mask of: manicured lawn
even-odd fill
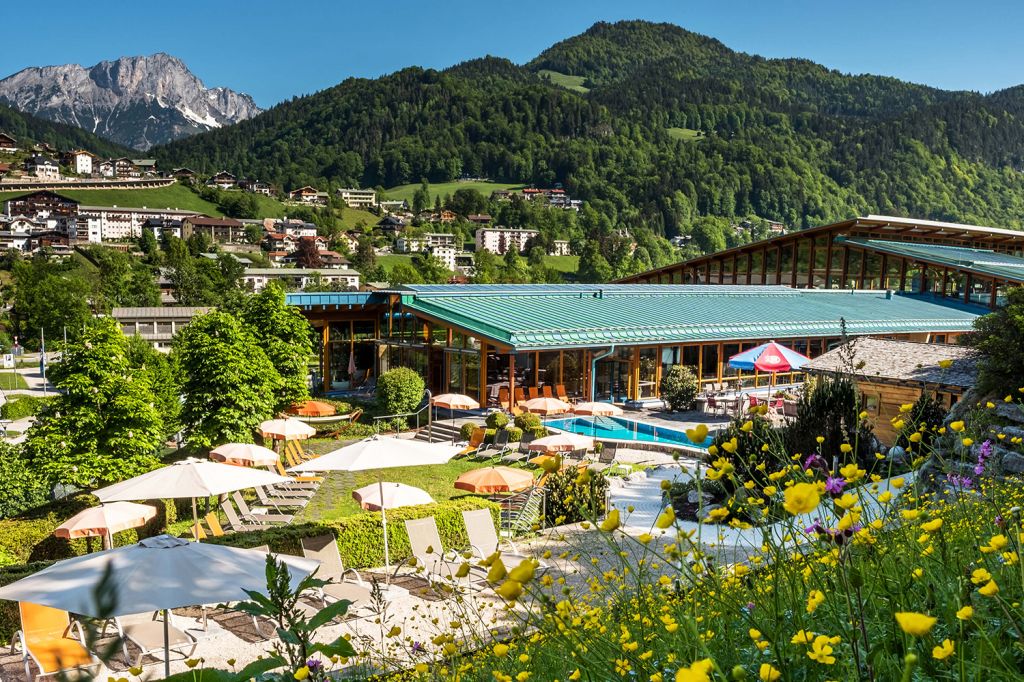
[[[377,263],[389,270],[400,263],[411,264],[412,260],[412,255],[408,254],[387,254],[377,256]]]
[[[59,194],[78,201],[85,205],[106,206],[165,208],[192,210],[214,216],[222,215],[215,205],[202,199],[186,187],[175,184],[165,188],[126,190],[56,190]],[[28,193],[23,191],[0,193],[0,201]],[[281,205],[275,200],[264,197],[257,197],[276,204]]]
[[[546,266],[564,273],[575,273],[578,269],[579,257],[574,255],[566,256],[544,256],[544,262]]]
[[[676,140],[690,140],[690,141],[699,139],[702,135],[701,131],[693,129],[677,127],[670,127],[666,129],[670,137]]]
[[[440,195],[443,199],[445,195],[453,194],[457,189],[474,189],[487,196],[492,192],[497,190],[522,189],[523,185],[514,183],[480,182],[475,181],[457,182],[429,184],[430,198],[429,205],[433,207],[435,196]],[[414,183],[391,188],[386,190],[387,200],[405,200],[411,203],[415,192],[420,187],[420,183]]]
[[[4,372],[0,372],[0,389],[7,390],[28,389],[28,385],[25,380],[20,374],[9,371]]]
[[[538,75],[547,79],[554,84],[570,90],[582,93],[589,92],[589,89],[583,85],[586,79],[584,77],[565,74],[551,70],[543,69],[538,71]]]
[[[340,224],[344,230],[349,230],[355,228],[360,223],[370,226],[374,225],[381,219],[377,216],[369,211],[345,207],[347,208],[340,209]]]

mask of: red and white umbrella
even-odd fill
[[[544,415],[561,414],[568,412],[572,409],[571,405],[555,398],[542,397],[532,399],[522,403],[522,407],[531,413]]]
[[[623,414],[623,409],[611,403],[597,402],[585,402],[576,404],[572,408],[572,412],[578,415],[585,416],[619,416]]]
[[[258,466],[275,465],[280,456],[272,450],[259,445],[247,443],[228,443],[214,448],[210,453],[211,460],[241,466]]]
[[[121,531],[142,526],[156,516],[158,510],[152,506],[123,501],[119,501],[83,510],[56,528],[53,534],[57,537],[72,539],[102,535],[104,548],[112,548],[112,535]]]
[[[532,441],[526,446],[530,451],[552,452],[566,452],[583,449],[592,449],[594,445],[594,439],[590,437],[573,433],[559,433],[547,436]]]

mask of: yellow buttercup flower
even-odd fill
[[[965,621],[969,620],[973,617],[974,611],[972,606],[968,605],[963,607],[956,612],[956,617],[961,620]]]
[[[825,595],[819,590],[814,589],[810,591],[807,601],[806,609],[808,613],[814,613],[817,608],[825,601]]]
[[[830,644],[830,638],[824,635],[818,635],[811,644],[811,648],[807,652],[808,657],[817,662],[826,665],[832,665],[836,662],[836,658],[832,656],[833,648]]]
[[[994,596],[999,593],[999,588],[997,584],[994,580],[991,580],[987,583],[978,589],[979,593],[983,595],[989,597]]]
[[[964,430],[965,426],[964,421],[954,421],[949,424],[949,429],[955,432],[960,432]]]
[[[300,681],[304,680],[308,678],[310,673],[310,670],[308,666],[303,666],[295,672],[293,676],[295,680]]]
[[[932,657],[941,661],[953,655],[955,650],[955,645],[951,640],[947,638],[940,645],[936,646],[932,649]]]
[[[942,527],[943,523],[943,518],[937,518],[930,521],[926,522],[921,525],[922,530],[929,533],[933,533],[937,531]]]
[[[675,678],[675,682],[710,682],[710,673],[714,670],[714,665],[711,659],[703,659],[692,663],[688,668],[680,668],[677,672]]]
[[[926,635],[935,625],[937,618],[928,615],[915,612],[897,612],[895,615],[896,620],[903,632],[912,636],[919,637]]]
[[[973,571],[971,577],[972,582],[977,585],[987,582],[991,580],[991,574],[984,568],[978,568]]]
[[[620,520],[620,513],[617,508],[613,508],[607,515],[604,521],[600,525],[600,529],[606,532],[611,532],[617,529],[621,525]]]
[[[943,369],[948,369],[952,364],[952,359],[944,359],[938,361],[938,366]]]
[[[851,445],[847,443],[842,443],[840,446],[840,451],[845,454],[852,452],[852,445]]]
[[[781,672],[768,663],[764,663],[759,666],[758,677],[761,682],[774,682],[781,678]]]
[[[740,428],[743,432],[750,433],[753,429],[753,423],[750,419],[743,424]]]
[[[785,500],[783,505],[787,512],[793,515],[807,513],[814,510],[820,504],[820,494],[816,485],[809,483],[798,483],[786,489],[784,494]]]
[[[675,515],[674,508],[670,505],[664,509],[655,522],[655,526],[660,529],[666,529],[672,525],[675,521]]]

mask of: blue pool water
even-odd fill
[[[712,443],[713,439],[710,435],[701,443],[692,443],[681,428],[677,430],[619,417],[576,417],[546,421],[545,426],[560,430],[593,437],[599,440],[606,439],[612,440],[652,442],[705,449]]]

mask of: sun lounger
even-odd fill
[[[555,397],[553,393],[552,386],[549,384],[545,384],[542,388],[542,396],[546,398],[550,398],[554,399]]]
[[[472,431],[469,442],[463,449],[456,453],[455,457],[466,456],[472,455],[478,451],[482,445],[486,435],[486,429],[483,427],[478,427]]]
[[[102,663],[86,649],[81,625],[76,621],[72,621],[67,611],[27,602],[19,602],[21,628],[12,639],[11,654],[21,647],[26,676],[30,681],[45,676],[57,676],[63,673],[85,672],[95,677],[98,673]],[[33,677],[31,673],[30,661],[38,668],[39,674]],[[69,635],[77,631],[77,640]]]
[[[228,529],[233,532],[257,530],[265,529],[265,524],[251,523],[246,523],[242,521],[235,509],[228,501],[224,501],[220,506],[228,521]]]
[[[277,473],[282,476],[289,477],[291,480],[287,483],[280,484],[280,486],[275,486],[275,489],[279,487],[285,487],[295,489],[316,490],[323,481],[323,477],[317,476],[293,476],[288,473],[279,460],[275,465],[267,466],[272,473]]]
[[[558,384],[555,388],[555,392],[557,399],[562,401],[568,403],[570,402],[564,385]]]
[[[520,462],[530,458],[534,453],[527,448],[534,438],[533,433],[524,433],[521,438],[520,442],[514,447],[510,447],[506,449],[506,453],[501,458],[501,462],[510,464]]]
[[[498,536],[490,510],[485,509],[467,510],[462,513],[469,540],[471,550],[478,558],[483,559],[489,557],[495,552],[500,552],[501,559],[507,568],[513,568],[529,556],[520,553],[510,539],[501,540]],[[503,544],[507,547],[509,551],[504,551]],[[544,565],[539,560],[537,564]]]
[[[271,497],[264,488],[260,486],[254,487],[257,497],[261,504],[267,507],[272,507],[280,512],[283,509],[291,509],[300,510],[306,506],[311,495],[302,494],[294,495],[290,495],[280,491],[275,491],[276,497]]]
[[[457,575],[459,570],[466,560],[459,557],[445,554],[434,517],[430,516],[426,518],[406,520],[404,522],[410,542],[413,556],[425,572],[425,577],[432,583],[442,583],[467,585],[484,578],[485,574],[480,566],[471,566],[469,574],[461,579]]]
[[[520,387],[516,387],[514,390],[514,398],[516,405],[526,401],[526,395],[524,389]]]
[[[597,461],[589,465],[588,468],[593,471],[604,471],[610,469],[620,469],[627,473],[631,470],[629,466],[616,461],[617,453],[617,444],[613,443],[606,443],[601,451],[597,456]]]
[[[531,400],[537,399],[542,397],[539,388],[532,386],[527,388],[528,399]]]
[[[268,509],[258,508],[254,510],[249,507],[239,491],[232,493],[232,498],[240,513],[243,520],[248,522],[266,524],[281,523],[286,524],[291,522],[293,515],[276,513],[268,513]]]
[[[505,453],[507,449],[509,433],[505,428],[496,430],[494,441],[489,445],[478,450],[471,457],[476,460],[485,460],[494,458],[500,456]]]
[[[162,657],[165,650],[163,612],[155,612],[122,616],[114,619],[121,641],[125,663],[130,666],[134,664],[129,656],[128,642],[140,650],[134,661],[135,666],[142,667],[144,658],[148,655],[159,653]],[[197,646],[197,639],[175,625],[173,613],[168,612],[170,618],[167,629],[168,641],[170,651],[178,653],[185,659],[191,658]]]
[[[352,608],[360,608],[369,606],[372,594],[370,587],[356,570],[345,568],[338,550],[336,538],[331,533],[319,536],[303,538],[301,541],[304,557],[320,561],[320,568],[316,576],[333,581],[322,587],[321,598],[323,602],[345,600],[352,602]],[[353,579],[346,577],[351,575]]]
[[[211,532],[214,537],[220,537],[226,535],[215,512],[209,512],[204,518]]]

